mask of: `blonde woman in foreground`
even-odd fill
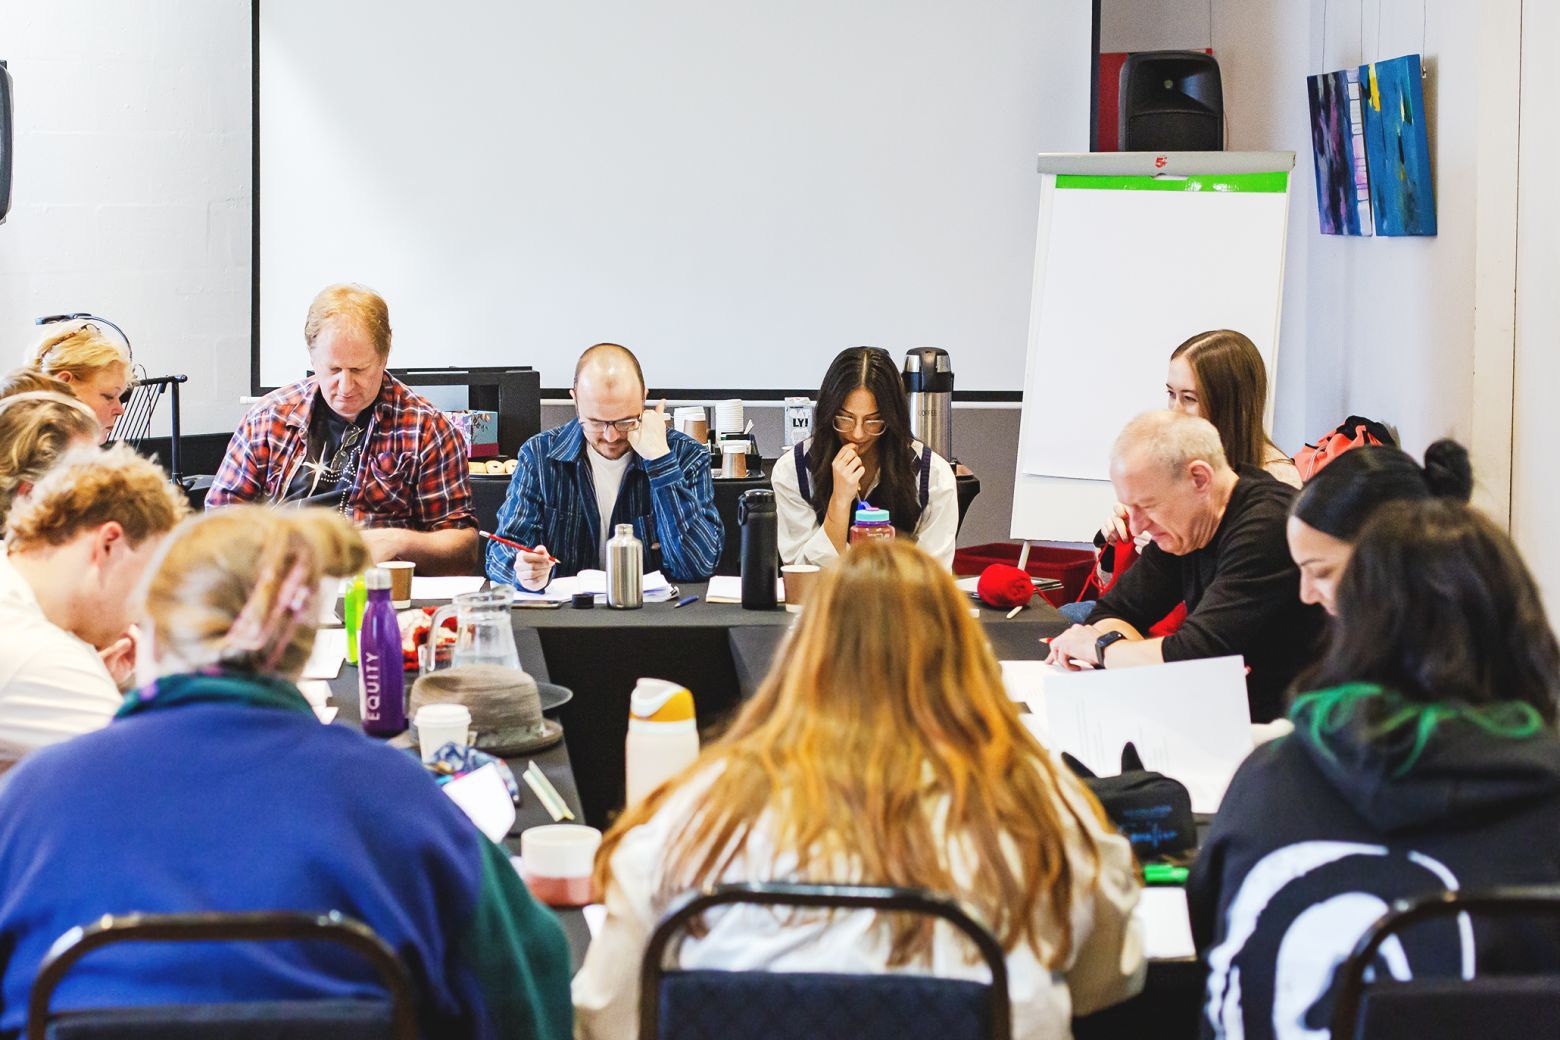
[[[639,968],[648,934],[673,900],[704,885],[745,881],[854,882],[918,887],[953,895],[985,922],[1006,951],[1016,1039],[1069,1037],[1071,1019],[1132,996],[1143,983],[1141,937],[1131,915],[1139,891],[1129,845],[1104,822],[1098,806],[1074,779],[1060,771],[1020,721],[983,635],[944,567],[908,542],[856,545],[824,574],[789,648],[729,729],[688,771],[627,810],[602,843],[595,876],[609,913],[573,983],[577,1036],[621,1039],[636,1035]],[[737,906],[708,914],[706,933],[681,943],[680,967],[699,968],[918,973],[985,981],[986,971],[948,927],[913,918],[881,920],[861,910],[824,917]]]

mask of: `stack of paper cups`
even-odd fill
[[[702,406],[676,407],[674,414],[674,426],[676,430],[687,435],[702,444],[708,441],[708,424],[706,411]]]
[[[718,402],[716,406],[716,428],[717,434],[741,435],[744,431],[744,416],[743,403],[739,398]]]

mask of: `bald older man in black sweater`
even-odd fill
[[[1314,659],[1325,615],[1319,608],[1300,603],[1298,571],[1288,552],[1284,527],[1296,491],[1256,467],[1229,468],[1216,430],[1207,420],[1164,410],[1140,416],[1127,426],[1112,448],[1111,479],[1134,534],[1147,533],[1152,543],[1095,607],[1086,624],[1071,627],[1051,642],[1050,661],[1070,668],[1123,667],[1233,655],[1243,656],[1249,668],[1248,691],[1253,721],[1269,721],[1284,713],[1284,694],[1299,672]],[[1148,639],[1142,634],[1183,601],[1188,615],[1180,630],[1167,637]]]

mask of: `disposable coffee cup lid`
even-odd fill
[[[471,712],[466,705],[455,703],[436,703],[424,705],[418,709],[413,723],[421,727],[425,725],[431,726],[450,725],[463,723],[469,726],[471,719]]]

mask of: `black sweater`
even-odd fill
[[[1299,573],[1289,554],[1284,528],[1296,490],[1259,469],[1242,466],[1223,518],[1208,545],[1183,556],[1170,555],[1152,544],[1096,605],[1088,621],[1118,618],[1145,632],[1184,601],[1189,615],[1180,629],[1162,642],[1163,657],[1166,662],[1234,655],[1243,656],[1249,669],[1248,692],[1253,721],[1267,722],[1283,714],[1283,694],[1300,670],[1314,660],[1325,616],[1321,608],[1300,603]]]

